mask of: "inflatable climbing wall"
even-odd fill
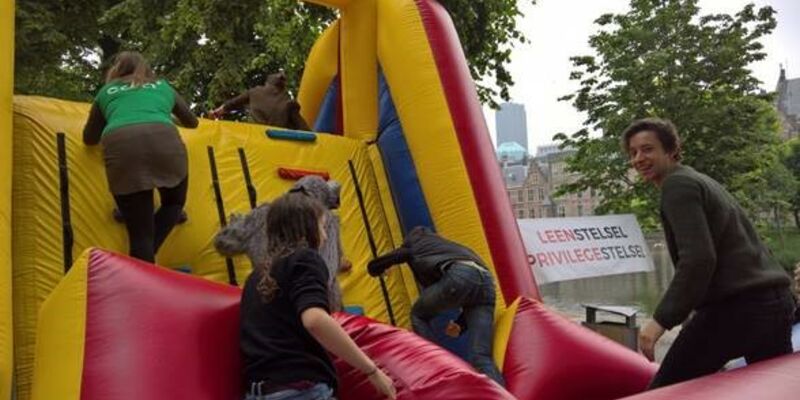
[[[252,268],[245,256],[229,259],[220,256],[212,246],[213,237],[231,213],[245,213],[255,205],[273,199],[286,191],[300,175],[314,173],[342,183],[341,203],[342,235],[346,255],[356,267],[341,276],[345,304],[382,321],[408,327],[411,299],[417,292],[411,274],[405,269],[394,269],[381,280],[367,276],[365,265],[375,255],[394,249],[401,236],[390,198],[386,193],[385,173],[375,150],[361,141],[343,136],[267,130],[264,126],[203,120],[197,129],[181,131],[189,156],[188,222],[176,227],[159,252],[156,262],[162,266],[230,285],[241,285]],[[81,139],[82,128],[88,113],[88,105],[34,97],[17,97],[15,101],[14,188],[15,311],[17,338],[17,364],[19,385],[29,382],[36,336],[37,310],[69,269],[79,254],[89,247],[97,247],[127,253],[127,240],[124,226],[112,219],[113,199],[108,191],[100,146],[85,146]]]
[[[12,393],[13,357],[12,284],[11,221],[11,182],[12,160],[12,96],[13,92],[14,2],[9,0],[0,0],[0,61],[0,87],[0,399],[5,400],[10,398]]]
[[[203,120],[198,130],[181,130],[190,156],[190,182],[186,210],[190,219],[171,234],[158,256],[158,264],[227,284],[241,284],[251,268],[245,258],[224,259],[212,248],[212,238],[231,212],[244,212],[260,202],[275,198],[292,184],[292,172],[322,174],[343,183],[341,215],[345,252],[356,268],[342,276],[345,304],[383,322],[408,327],[408,311],[417,289],[407,268],[396,268],[380,279],[368,277],[364,265],[372,258],[397,247],[405,231],[417,225],[428,225],[447,237],[471,247],[487,261],[498,279],[498,312],[519,295],[538,296],[502,183],[477,98],[454,30],[444,9],[434,1],[336,1],[342,17],[324,33],[309,55],[299,97],[307,121],[314,121],[316,131],[330,133],[306,136],[269,135],[263,126]],[[83,146],[80,135],[89,105],[39,98],[18,97],[15,103],[14,184],[15,268],[16,365],[21,396],[29,388],[36,331],[36,311],[80,253],[91,245],[126,253],[125,229],[111,218],[113,202],[106,185],[100,148]]]
[[[231,213],[242,213],[285,192],[300,177],[311,173],[342,183],[340,215],[344,250],[354,269],[341,275],[345,306],[354,313],[336,315],[351,337],[395,379],[400,399],[616,399],[643,391],[656,368],[641,356],[551,312],[539,302],[536,287],[508,200],[477,96],[455,29],[443,7],[434,0],[332,0],[317,2],[338,9],[340,18],[323,33],[309,54],[299,93],[303,116],[314,125],[314,132],[287,131],[259,125],[203,120],[197,129],[180,130],[189,155],[188,221],[172,231],[152,266],[125,257],[127,242],[124,227],[112,218],[113,200],[107,189],[100,147],[83,145],[81,133],[90,105],[45,98],[18,96],[13,100],[13,157],[0,157],[2,177],[12,176],[13,210],[8,224],[9,201],[0,198],[0,296],[8,296],[13,282],[14,363],[17,399],[107,400],[192,398],[205,400],[241,398],[237,336],[239,288],[252,269],[245,257],[223,258],[212,248],[213,237]],[[451,353],[408,332],[410,308],[419,291],[407,268],[394,268],[381,278],[367,276],[366,262],[399,246],[406,232],[418,225],[426,226],[477,251],[496,277],[497,293],[494,357],[508,384],[504,390]],[[0,396],[10,380],[11,336],[9,303],[0,301]],[[378,398],[362,376],[337,360],[341,399]],[[7,123],[10,112],[10,72],[0,69],[0,123]],[[798,388],[787,378],[761,379],[750,373],[752,383]],[[10,53],[11,31],[3,23],[0,51]],[[12,135],[1,135],[0,152],[8,152]],[[796,359],[775,364],[782,370],[796,364]],[[11,11],[3,7],[0,18],[10,21]]]

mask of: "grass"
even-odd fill
[[[764,240],[766,245],[770,248],[776,260],[788,271],[793,271],[794,265],[800,261],[800,231],[795,227],[788,227],[783,229],[783,245],[781,245],[780,235],[778,231],[773,229],[766,231]]]

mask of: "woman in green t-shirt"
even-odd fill
[[[120,52],[106,75],[106,83],[96,95],[83,134],[83,142],[88,145],[102,144],[108,185],[125,222],[129,237],[129,255],[153,263],[156,253],[178,220],[186,199],[188,176],[187,156],[185,146],[172,119],[173,114],[183,127],[196,128],[199,122],[180,95],[176,93],[166,80],[156,78],[143,56],[136,52]],[[154,213],[153,189],[159,189],[161,207]]]

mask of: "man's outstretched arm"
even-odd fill
[[[209,116],[213,118],[220,118],[229,111],[241,108],[249,103],[250,91],[249,89],[241,94],[233,98],[226,101],[221,105],[215,109],[211,111]]]
[[[400,247],[373,260],[368,263],[368,271],[371,276],[377,276],[383,273],[385,270],[394,265],[408,262],[411,258],[411,252],[409,248],[405,247]]]

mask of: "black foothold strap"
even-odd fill
[[[62,225],[62,244],[64,271],[66,274],[71,267],[73,262],[72,255],[74,240],[74,233],[71,224],[69,192],[69,182],[67,161],[66,148],[66,135],[61,132],[57,132],[57,151],[58,157],[59,179],[60,201]]]
[[[363,195],[356,173],[354,165],[352,160],[348,160],[348,164],[350,172],[355,188],[363,221],[366,229],[372,255],[373,259],[378,258],[377,249],[371,227],[365,207]],[[396,324],[393,309],[384,277],[382,275],[377,278],[379,278],[381,289],[391,324],[396,326]]]
[[[215,158],[214,149],[212,146],[207,146],[208,155],[212,178],[212,183],[214,191],[220,224],[221,228],[227,225],[223,200],[218,175]],[[229,283],[231,285],[238,286],[234,264],[232,258],[226,256],[225,259]]]

